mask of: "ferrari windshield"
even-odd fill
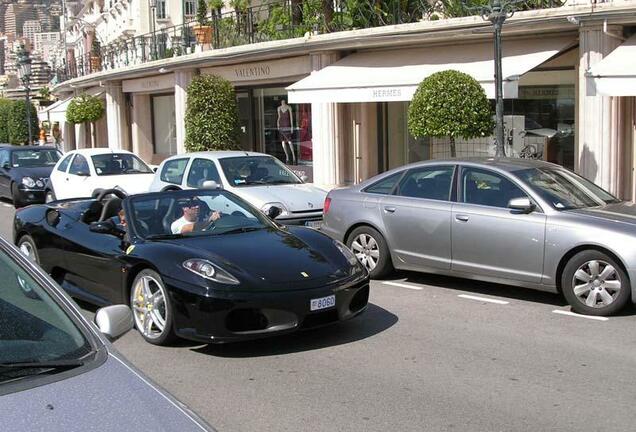
[[[14,150],[11,155],[11,163],[14,168],[54,166],[60,158],[62,154],[58,151],[53,149],[27,149],[23,150]]]
[[[77,362],[91,352],[92,348],[83,334],[62,308],[33,277],[4,253],[0,252],[0,328],[0,383],[12,381],[43,372],[47,367],[35,367],[42,364],[57,364]]]
[[[301,183],[297,176],[284,165],[275,158],[268,156],[242,156],[238,157],[223,158],[219,160],[222,169],[230,185],[237,187],[241,187],[255,185],[266,185],[297,184]]]
[[[569,171],[563,169],[541,168],[533,168],[518,171],[514,173],[524,181],[545,200],[551,204],[556,210],[565,210],[599,206],[620,201],[593,183]]]
[[[92,160],[97,174],[99,176],[131,174],[152,174],[153,172],[143,161],[133,154],[123,153],[108,153],[99,155],[92,156]]]
[[[218,235],[230,234],[257,230],[274,226],[272,222],[262,213],[238,197],[226,191],[197,190],[173,191],[143,195],[131,198],[130,204],[132,213],[128,218],[135,231],[140,237],[148,239],[156,239],[189,236]]]

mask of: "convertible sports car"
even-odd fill
[[[283,226],[273,221],[278,209],[274,207],[267,216],[230,192],[219,190],[196,190],[153,193],[125,197],[120,190],[106,190],[94,199],[65,200],[25,208],[16,212],[14,223],[14,242],[25,254],[38,263],[72,296],[99,305],[127,302],[133,310],[136,327],[147,341],[154,344],[166,344],[178,337],[204,342],[226,342],[255,338],[319,326],[351,318],[365,310],[369,293],[369,274],[346,246],[311,228]],[[127,225],[120,225],[117,215],[123,206]],[[175,234],[184,223],[190,230],[183,228],[181,234]]]

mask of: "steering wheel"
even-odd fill
[[[127,194],[121,190],[120,189],[116,189],[112,188],[114,189],[107,189],[100,192],[96,197],[96,201],[101,202],[104,198],[105,196],[110,195],[114,195],[119,198],[123,200],[123,199],[127,198]]]

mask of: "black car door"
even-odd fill
[[[77,294],[89,301],[98,304],[108,304],[121,302],[122,285],[124,278],[120,259],[125,253],[126,244],[123,239],[115,235],[90,232],[88,223],[79,220],[68,224],[59,230],[64,242],[66,269],[65,280],[82,291]]]
[[[8,149],[0,149],[0,196],[11,197],[10,185],[11,185],[10,167],[10,163],[9,159],[10,153]]]

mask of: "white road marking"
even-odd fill
[[[4,207],[13,208],[13,205],[5,203],[2,203],[2,204]]]
[[[610,319],[606,317],[592,316],[579,314],[572,312],[560,310],[553,310],[552,312],[557,314],[582,318],[601,321],[607,321]]]
[[[509,304],[509,302],[507,301],[498,300],[487,298],[469,295],[461,294],[458,297],[466,299],[481,301],[486,302],[503,305]]]
[[[406,284],[395,282],[385,281],[387,282],[382,282],[383,284],[388,285],[400,287],[415,290],[420,290],[424,289],[422,287]]]

